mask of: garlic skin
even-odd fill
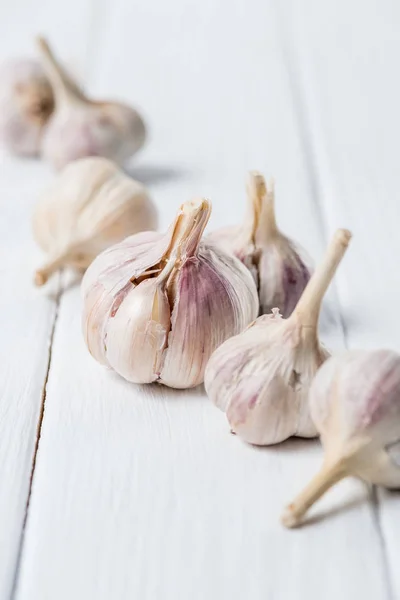
[[[66,266],[82,271],[86,269],[96,256],[106,248],[134,233],[157,228],[157,211],[143,185],[127,176],[112,161],[99,157],[90,157],[81,159],[69,164],[57,177],[50,186],[42,195],[33,213],[33,231],[35,240],[48,256],[48,261],[36,272],[35,281],[36,285],[43,285],[54,271]]]
[[[58,170],[75,159],[90,156],[102,156],[110,159],[119,164],[123,164],[125,160],[131,157],[143,146],[146,136],[145,124],[138,112],[129,106],[117,102],[99,101],[89,100],[57,61],[48,44],[43,38],[38,38],[38,44],[44,67],[53,89],[55,100],[55,110],[46,128],[42,142],[42,155]]]
[[[308,403],[309,388],[317,370],[329,356],[328,351],[320,344],[317,332],[320,309],[323,297],[347,248],[352,235],[346,230],[338,230],[333,238],[324,258],[311,278],[290,318],[282,319],[278,309],[273,309],[272,314],[261,316],[242,333],[221,345],[211,357],[205,372],[205,386],[207,394],[217,407],[225,412],[232,430],[247,442],[257,445],[268,445],[278,443],[292,436],[313,437],[318,434],[310,414]]]
[[[19,156],[34,157],[39,154],[44,127],[54,109],[54,99],[52,89],[43,69],[37,61],[26,59],[14,59],[3,64],[0,69],[0,139],[3,145],[12,153]]]
[[[400,443],[400,355],[391,350],[357,351],[346,351],[341,355],[330,358],[317,373],[310,390],[310,408],[312,417],[320,434],[325,455],[321,470],[298,497],[286,508],[282,516],[282,523],[287,527],[294,527],[300,524],[307,510],[335,483],[348,476],[355,476],[367,482],[389,488],[400,488],[400,463],[399,459]]]
[[[211,204],[205,199],[184,203],[166,234],[144,232],[130,237],[99,255],[86,272],[82,284],[84,303],[83,324],[84,338],[90,352],[97,361],[110,367],[129,381],[137,383],[158,382],[173,388],[189,388],[202,383],[206,364],[213,351],[228,338],[242,331],[258,314],[257,291],[251,275],[239,260],[201,238],[211,212]]]
[[[278,308],[285,319],[290,316],[310,278],[310,269],[307,265],[310,261],[303,249],[279,231],[276,223],[274,182],[272,180],[267,188],[264,177],[259,172],[250,172],[247,187],[248,202],[247,213],[242,226],[230,227],[218,230],[210,234],[209,239],[217,243],[226,250],[236,255],[250,270],[255,280],[258,289],[261,315],[270,313],[273,308]]]

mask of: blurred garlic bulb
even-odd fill
[[[88,349],[97,361],[110,367],[129,381],[137,383],[158,382],[174,388],[188,388],[200,384],[203,380],[205,366],[212,352],[229,337],[240,332],[256,317],[258,310],[257,292],[251,275],[238,259],[201,239],[211,212],[211,204],[204,199],[183,204],[166,234],[146,232],[130,237],[99,255],[86,272],[82,285],[84,300],[83,331]]]
[[[309,413],[308,396],[310,384],[317,370],[330,354],[320,344],[317,332],[320,309],[323,297],[347,248],[351,235],[347,230],[338,230],[328,248],[326,255],[311,278],[292,315],[287,319],[282,319],[278,309],[273,309],[273,314],[261,316],[241,334],[230,339],[220,346],[211,357],[206,369],[205,378],[206,391],[212,401],[225,412],[233,432],[252,444],[267,445],[280,442],[291,436],[310,437],[317,436],[317,431]]]
[[[110,161],[100,157],[91,157],[78,160],[69,164],[57,177],[49,188],[43,194],[35,209],[33,217],[33,228],[35,240],[48,255],[48,261],[36,272],[35,281],[36,285],[43,285],[51,274],[62,267],[67,266],[81,270],[85,270],[95,257],[106,248],[131,234],[145,230],[157,229],[157,212],[144,187],[138,182],[125,175],[119,168]]]
[[[260,314],[269,314],[273,308],[278,308],[285,318],[290,316],[310,278],[310,271],[306,264],[306,255],[305,251],[279,231],[276,223],[274,203],[275,203],[274,184],[272,180],[267,189],[264,177],[255,171],[249,174],[247,189],[248,199],[247,213],[243,225],[221,229],[210,234],[209,238],[228,251],[233,252],[250,270],[255,280],[258,289],[260,306]]]
[[[22,156],[35,156],[39,154],[41,140],[44,126],[49,118],[54,106],[54,101],[52,89],[43,69],[37,61],[26,59],[15,59],[3,64],[0,70],[0,139],[5,147],[14,154]]]
[[[42,151],[43,156],[58,170],[71,161],[81,157],[94,156],[101,156],[111,159],[120,164],[137,152],[143,146],[145,139],[145,126],[143,120],[136,110],[126,105],[115,102],[89,100],[60,65],[53,54],[47,43],[43,38],[39,38],[38,43],[41,54],[43,65],[53,88],[55,99],[55,110],[48,124],[43,138]]]
[[[283,524],[288,527],[293,527],[299,524],[306,511],[333,485],[347,476],[359,477],[367,482],[389,488],[400,488],[400,355],[387,349],[375,351],[349,351],[339,356],[330,358],[317,373],[310,390],[310,408],[312,417],[320,434],[325,453],[324,461],[320,471],[300,494],[285,510],[282,517]]]

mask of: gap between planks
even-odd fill
[[[45,375],[42,389],[40,410],[38,420],[36,431],[36,439],[33,454],[31,471],[27,498],[23,523],[20,538],[12,588],[10,599],[15,598],[17,590],[24,545],[26,528],[29,514],[29,510],[33,484],[41,435],[42,431],[47,391],[47,386],[52,360],[52,351],[55,332],[59,314],[60,305],[63,289],[59,280],[55,297],[54,313],[52,325],[49,337],[48,357]]]

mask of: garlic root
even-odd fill
[[[0,71],[0,138],[3,144],[11,153],[21,156],[35,157],[39,154],[44,128],[54,108],[54,98],[51,86],[40,64],[36,60],[22,59],[15,59],[2,64]]]

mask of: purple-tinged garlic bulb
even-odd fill
[[[319,433],[324,450],[324,461],[320,471],[292,503],[287,506],[282,516],[282,523],[288,527],[294,527],[300,524],[307,510],[330,488],[336,483],[347,476],[355,476],[369,483],[390,488],[400,488],[400,355],[390,350],[376,350],[374,351],[348,351],[338,356],[330,358],[317,373],[310,390],[310,407],[311,415]]]
[[[44,192],[35,208],[33,216],[33,229],[35,240],[48,256],[45,264],[36,271],[35,280],[36,285],[43,285],[54,272],[64,267],[70,267],[83,272],[98,254],[110,246],[137,232],[157,229],[157,211],[144,186],[126,175],[113,162],[101,157],[90,157],[77,160],[67,165]]]
[[[39,38],[38,43],[41,54],[43,65],[53,88],[55,100],[55,110],[46,128],[42,145],[42,154],[56,169],[60,169],[68,163],[78,158],[92,156],[102,156],[120,164],[132,156],[143,146],[146,135],[144,122],[138,112],[129,106],[120,103],[107,101],[92,101],[85,95],[57,61],[48,44],[43,38]]]
[[[250,270],[255,280],[258,290],[261,315],[270,313],[273,308],[278,308],[284,318],[290,316],[310,278],[309,260],[304,250],[294,242],[281,233],[277,226],[275,215],[275,205],[274,184],[272,180],[267,188],[263,175],[253,171],[249,176],[247,187],[248,201],[247,213],[242,225],[221,229],[210,234],[209,238],[228,251],[236,255]]]
[[[251,275],[238,259],[201,239],[211,212],[211,204],[206,200],[197,200],[182,205],[173,223],[166,234],[146,232],[130,237],[99,255],[86,272],[82,285],[84,301],[83,327],[85,340],[89,350],[97,361],[110,367],[129,381],[137,383],[158,382],[174,388],[190,388],[203,382],[205,366],[212,352],[228,338],[241,332],[258,314],[257,291]]]
[[[34,60],[24,59],[14,59],[3,64],[0,69],[0,140],[6,149],[15,155],[33,157],[39,154],[43,130],[54,108],[54,100],[51,86],[40,63]]]
[[[330,354],[320,343],[317,330],[320,310],[323,297],[348,246],[352,234],[346,230],[337,230],[322,261],[312,276],[290,318],[283,319],[276,308],[272,314],[261,316],[242,333],[228,340],[216,350],[210,359],[205,372],[205,386],[207,394],[217,407],[225,412],[232,430],[247,442],[258,445],[268,445],[280,442],[292,436],[313,437],[318,434],[311,417],[308,405],[309,388],[317,370]]]

